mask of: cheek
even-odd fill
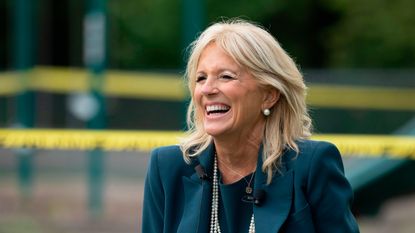
[[[261,96],[259,95],[254,94],[252,95],[246,95],[246,97],[244,100],[241,104],[240,108],[241,114],[248,115],[246,116],[254,117],[258,115],[261,111],[262,102],[261,101]]]
[[[196,114],[200,114],[203,111],[202,106],[202,97],[201,92],[197,89],[199,88],[195,88],[194,91],[192,99],[193,99],[193,103],[195,107]]]
[[[201,104],[201,98],[202,96],[200,90],[197,88],[195,88],[194,91],[193,96],[192,98],[196,107],[200,106]]]

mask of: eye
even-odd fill
[[[220,76],[221,79],[230,80],[236,79],[234,78],[236,77],[228,74],[224,74]]]
[[[196,83],[202,82],[202,81],[206,80],[206,77],[204,76],[200,76],[196,77]]]
[[[226,75],[221,75],[219,78],[225,81],[228,81],[235,80],[235,77],[230,75],[224,74]]]

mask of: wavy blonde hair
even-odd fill
[[[207,45],[214,43],[225,51],[241,66],[246,68],[258,82],[260,86],[275,88],[281,94],[278,102],[270,109],[272,114],[266,118],[265,129],[263,133],[263,161],[262,169],[267,175],[267,183],[271,182],[274,171],[278,169],[280,158],[285,148],[290,148],[298,152],[297,140],[306,138],[311,135],[311,120],[308,114],[305,101],[306,89],[302,75],[294,62],[290,57],[281,47],[274,37],[261,27],[252,23],[239,19],[216,23],[207,28],[190,46],[190,54],[187,65],[185,77],[192,97],[188,106],[187,119],[188,130],[186,136],[181,140],[180,147],[186,161],[190,162],[190,157],[198,155],[212,143],[213,138],[204,131],[202,119],[197,114],[193,98],[196,81],[196,71],[201,54]]]

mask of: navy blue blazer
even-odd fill
[[[270,185],[266,185],[266,174],[262,172],[262,151],[260,149],[255,177],[254,187],[265,190],[266,196],[261,206],[253,206],[256,233],[355,233],[359,231],[356,221],[351,212],[350,207],[353,195],[351,187],[344,175],[343,166],[340,154],[336,147],[330,143],[305,140],[298,143],[300,151],[298,155],[293,150],[286,150],[283,155],[280,170],[276,172]],[[209,232],[212,189],[211,181],[200,179],[192,166],[185,163],[178,145],[158,148],[152,151],[145,184],[142,218],[142,233],[205,233]],[[210,145],[199,157],[200,163],[212,178],[214,146]]]

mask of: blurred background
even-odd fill
[[[34,128],[107,130],[157,130],[180,131],[185,128],[185,114],[188,97],[182,78],[186,61],[186,48],[204,28],[213,22],[234,17],[255,21],[267,28],[300,66],[310,90],[308,102],[317,134],[383,135],[415,135],[415,13],[415,1],[409,0],[346,0],[294,0],[290,1],[260,0],[219,1],[214,0],[62,0],[0,0],[0,129],[30,129]],[[130,151],[73,150],[6,148],[0,139],[0,233],[43,232],[109,232],[140,232],[142,191],[149,150]],[[344,156],[346,174],[355,192],[354,210],[363,233],[380,232],[415,232],[415,161],[380,153],[376,156],[364,157]]]

